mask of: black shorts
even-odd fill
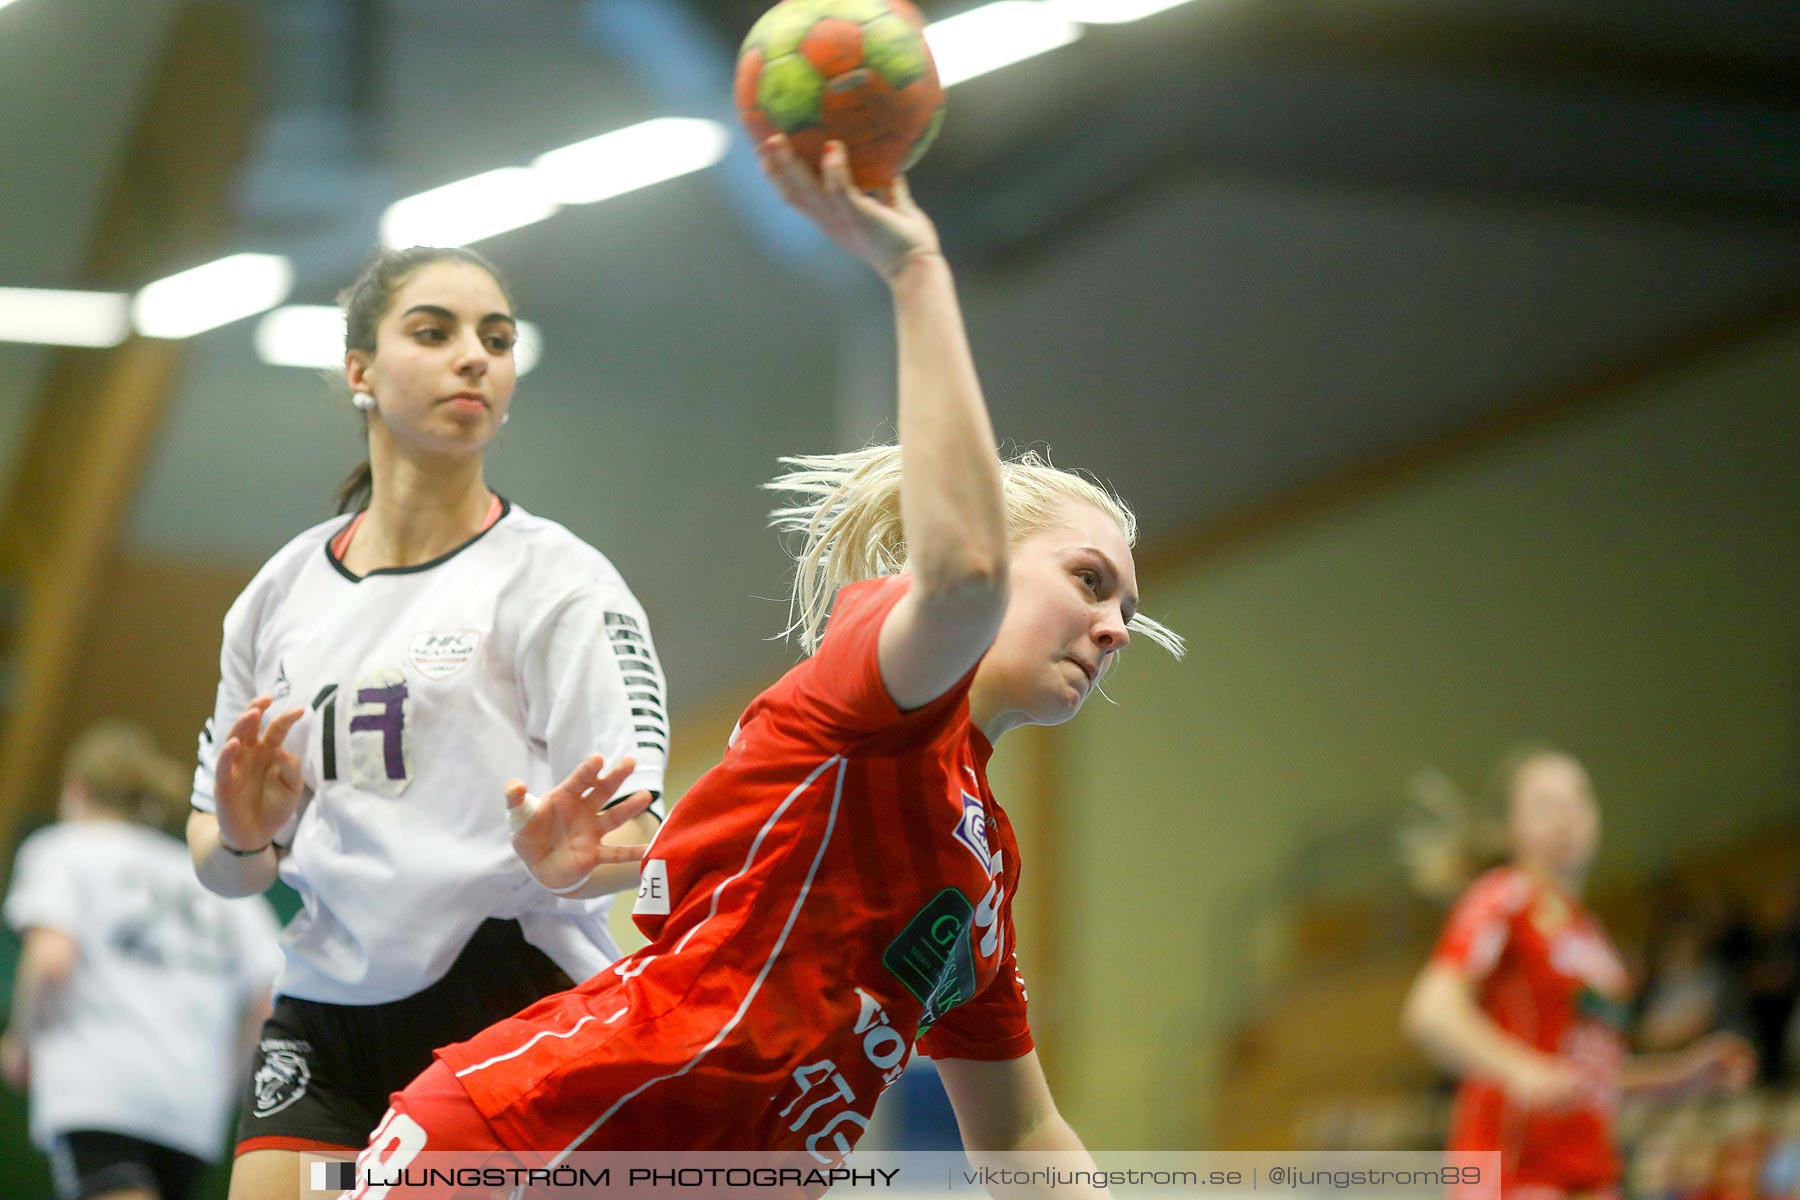
[[[83,1200],[118,1190],[141,1189],[166,1200],[186,1200],[194,1194],[207,1166],[201,1159],[167,1146],[119,1133],[99,1130],[78,1130],[58,1134],[51,1144],[50,1159],[57,1200]]]
[[[465,1039],[546,996],[572,987],[574,982],[539,949],[526,941],[517,920],[490,919],[479,927],[445,977],[423,991],[396,1001],[366,1006],[329,1004],[280,996],[262,1032],[238,1121],[236,1154],[265,1149],[323,1152],[361,1150],[388,1107],[391,1093],[404,1087],[433,1062],[433,1050]]]

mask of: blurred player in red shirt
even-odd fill
[[[936,1059],[969,1152],[1084,1150],[1052,1101],[1035,1053],[1015,958],[1012,906],[1020,875],[1016,839],[985,778],[994,740],[1022,724],[1055,725],[1074,717],[1134,633],[1179,653],[1181,640],[1138,613],[1131,513],[1096,484],[1031,456],[1001,462],[934,226],[899,184],[882,199],[855,190],[841,146],[827,151],[821,180],[777,137],[762,148],[764,167],[788,200],[881,274],[892,292],[899,330],[899,445],[797,460],[774,487],[798,498],[776,523],[805,537],[794,594],[795,629],[810,655],[745,710],[723,760],[683,797],[646,852],[634,917],[651,944],[589,980],[438,1054],[438,1062],[398,1095],[359,1163],[383,1179],[432,1150],[531,1151],[547,1167],[575,1152],[605,1150],[786,1151],[827,1166],[849,1153],[915,1045]],[[631,768],[593,760],[535,805],[510,788],[517,851],[540,884],[561,894],[583,895],[609,821],[597,812]]]
[[[1673,1091],[1745,1085],[1754,1069],[1754,1054],[1743,1040],[1727,1033],[1709,1036],[1680,1054],[1631,1057],[1624,1030],[1632,984],[1618,953],[1580,894],[1598,842],[1599,818],[1590,778],[1577,759],[1554,750],[1536,749],[1516,755],[1499,772],[1513,860],[1480,876],[1463,892],[1406,1004],[1404,1023],[1410,1036],[1460,1079],[1447,1149],[1501,1152],[1502,1195],[1510,1200],[1545,1200],[1613,1194],[1622,1168],[1613,1143],[1613,1116],[1622,1091]]]

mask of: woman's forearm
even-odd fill
[[[1006,521],[995,440],[967,338],[950,268],[942,256],[934,252],[909,257],[890,280],[895,307],[899,353],[898,425],[904,465],[901,505],[912,571],[919,586],[928,591],[955,590],[969,581],[1003,580],[1008,554]]]
[[[212,814],[196,811],[190,815],[187,827],[187,839],[197,876],[203,885],[218,895],[235,898],[261,894],[273,884],[278,872],[278,858],[272,842],[257,854],[246,856],[233,853],[222,844],[217,820]]]
[[[65,984],[73,973],[79,952],[72,939],[60,931],[46,928],[32,928],[26,932],[14,980],[12,1002],[7,1024],[8,1030],[27,1040],[39,1028],[47,1013],[54,993]]]
[[[1066,1200],[1070,1197],[1091,1198],[1110,1196],[1108,1189],[1093,1179],[1098,1168],[1079,1136],[1059,1113],[1054,1110],[1036,1124],[1024,1131],[1015,1144],[983,1151],[970,1147],[970,1162],[979,1169],[987,1168],[984,1189],[999,1200]],[[1053,1186],[1048,1176],[1037,1172],[1056,1172],[1056,1181]]]
[[[1510,1079],[1523,1059],[1538,1053],[1494,1024],[1467,995],[1458,982],[1431,970],[1418,981],[1406,1003],[1403,1022],[1406,1033],[1442,1067],[1458,1075],[1478,1075],[1493,1079]]]

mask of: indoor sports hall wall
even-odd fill
[[[1072,1120],[1094,1146],[1165,1147],[1203,1140],[1220,1036],[1239,1019],[1283,898],[1316,874],[1403,886],[1387,830],[1398,827],[1407,777],[1429,764],[1478,789],[1492,760],[1518,739],[1549,738],[1588,760],[1604,816],[1599,875],[1652,871],[1676,849],[1719,844],[1796,811],[1800,689],[1800,404],[1799,323],[1479,451],[1462,454],[1220,554],[1153,568],[1142,580],[1145,608],[1189,637],[1188,661],[1175,665],[1153,647],[1133,648],[1109,687],[1119,706],[1096,705],[1072,726],[1061,760],[1058,869],[1028,857],[1023,892],[1051,887],[1069,903],[1057,921],[1057,980],[1042,990],[1059,1036],[1046,1049]]]

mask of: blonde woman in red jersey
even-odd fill
[[[1535,749],[1513,756],[1497,774],[1506,805],[1512,863],[1484,873],[1463,893],[1406,1003],[1403,1022],[1410,1036],[1460,1080],[1448,1149],[1501,1152],[1501,1194],[1509,1200],[1544,1200],[1613,1195],[1622,1169],[1613,1141],[1613,1114],[1621,1092],[1741,1088],[1754,1070],[1753,1052],[1742,1039],[1724,1033],[1706,1038],[1680,1054],[1630,1057],[1623,1024],[1632,986],[1620,957],[1580,894],[1598,842],[1599,816],[1590,779],[1577,759],[1553,750]]]
[[[724,759],[681,800],[647,852],[635,917],[651,944],[580,986],[439,1053],[439,1062],[401,1093],[360,1161],[385,1175],[430,1150],[532,1150],[550,1162],[591,1150],[784,1150],[834,1162],[856,1145],[881,1092],[897,1078],[913,1045],[936,1058],[970,1152],[1083,1149],[1049,1095],[1027,1023],[1025,989],[1015,969],[1012,904],[1019,874],[1016,840],[985,779],[993,741],[1013,728],[1071,719],[1135,632],[1180,653],[1180,639],[1138,614],[1130,513],[1093,482],[1033,460],[999,461],[947,264],[931,223],[899,183],[881,200],[854,190],[841,145],[829,149],[818,178],[777,137],[761,149],[765,170],[792,204],[880,273],[894,296],[899,340],[899,446],[788,462],[796,469],[773,485],[800,498],[776,523],[806,533],[795,594],[795,627],[811,654],[745,710]],[[593,811],[630,768],[591,761],[537,806],[514,843],[545,887],[580,887],[589,869]]]

